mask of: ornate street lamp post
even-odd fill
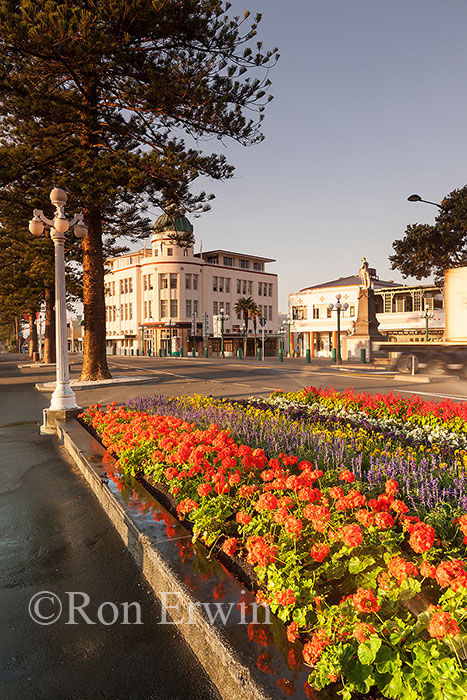
[[[291,357],[292,342],[291,341],[291,326],[293,322],[290,315],[289,313],[285,322],[284,320],[284,325],[286,325],[288,330],[288,356]]]
[[[434,319],[434,314],[430,313],[429,309],[426,305],[425,309],[425,313],[420,317],[425,320],[425,341],[429,343],[429,321]]]
[[[342,310],[348,310],[349,304],[347,303],[341,304],[340,300],[341,298],[341,294],[336,294],[336,304],[331,303],[327,306],[331,311],[336,309],[337,315],[337,343],[336,364],[342,364],[341,352],[340,321],[340,315]]]
[[[225,357],[224,344],[224,324],[226,320],[229,320],[229,316],[225,315],[225,311],[224,308],[220,308],[221,329],[221,351],[222,357]]]
[[[64,212],[67,196],[62,189],[54,188],[50,194],[50,200],[56,208],[53,221],[45,217],[42,210],[37,209],[33,210],[33,218],[29,223],[29,231],[36,236],[42,235],[45,224],[50,227],[50,236],[54,243],[55,271],[55,302],[56,324],[56,387],[52,395],[49,410],[60,411],[78,408],[75,395],[70,387],[67,342],[66,301],[64,251],[65,234],[70,228],[74,228],[75,237],[82,240],[87,234],[87,228],[84,223],[82,212],[78,212],[70,222],[66,217]]]

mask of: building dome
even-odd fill
[[[193,233],[193,226],[185,216],[177,212],[172,213],[164,213],[154,222],[153,231],[156,233],[161,233],[165,231],[171,231]]]

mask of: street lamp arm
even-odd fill
[[[421,199],[420,201],[424,203],[429,203],[427,204],[433,205],[439,208],[440,209],[442,208],[441,204],[433,202],[427,200]]]
[[[78,223],[82,223],[83,221],[83,216],[82,212],[77,212],[69,223],[70,229]]]
[[[43,210],[35,209],[33,211],[33,215],[38,218],[44,223],[51,227],[54,225],[54,221],[49,219],[44,215]]]

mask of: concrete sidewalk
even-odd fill
[[[1,446],[0,519],[1,536],[0,547],[0,696],[3,700],[93,700],[97,698],[112,700],[218,700],[219,696],[191,651],[173,626],[159,624],[160,608],[117,534],[82,478],[52,437],[39,435],[38,426],[43,408],[48,404],[47,398],[33,389],[39,375],[22,373],[16,367],[19,357],[12,355],[0,355],[0,442]],[[63,620],[47,626],[34,623],[27,610],[31,597],[42,591],[54,593],[66,605],[68,591],[84,592],[90,597],[89,616],[95,620],[97,608],[104,602],[138,602],[141,607],[142,625],[88,625],[78,616],[76,625],[66,625]]]

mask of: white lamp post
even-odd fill
[[[55,301],[56,323],[56,387],[52,395],[49,410],[60,411],[78,408],[74,393],[70,387],[67,342],[66,301],[64,252],[65,232],[74,227],[75,238],[82,239],[87,235],[87,228],[83,221],[83,215],[80,211],[69,222],[64,213],[64,209],[67,199],[66,193],[57,187],[50,192],[50,200],[56,208],[54,219],[51,220],[45,217],[42,210],[34,209],[33,218],[29,223],[29,230],[33,235],[40,236],[44,230],[44,224],[50,226],[50,235],[54,243],[55,271]]]

